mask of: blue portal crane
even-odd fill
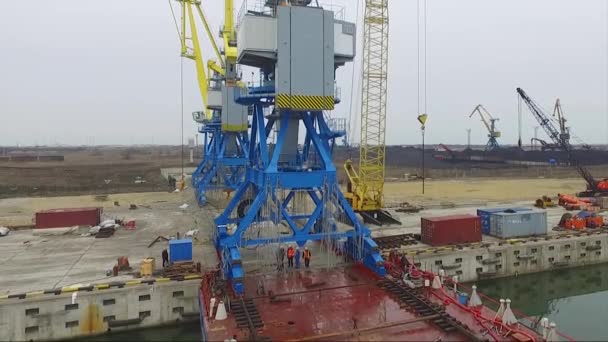
[[[311,1],[293,0],[279,3],[267,1],[264,11],[245,11],[239,22],[239,63],[259,68],[262,77],[259,85],[241,89],[235,93],[235,102],[253,108],[248,153],[249,163],[243,184],[239,187],[223,212],[215,219],[216,229],[215,243],[219,253],[223,272],[237,294],[244,292],[242,281],[244,273],[241,255],[241,248],[284,243],[296,243],[301,247],[309,241],[320,241],[326,246],[363,264],[381,276],[385,275],[384,263],[377,246],[371,238],[369,229],[362,224],[339,188],[336,169],[331,157],[332,145],[345,133],[331,130],[323,111],[334,109],[336,101],[334,81],[335,69],[354,58],[356,29],[353,23],[335,20],[332,12],[310,5]],[[269,138],[273,131],[277,139]]]
[[[193,112],[193,120],[199,124],[199,131],[203,136],[203,159],[191,176],[197,200],[202,206],[207,200],[208,191],[224,191],[230,194],[243,182],[247,162],[248,138],[247,133],[248,127],[247,108],[234,103],[234,89],[245,85],[240,81],[236,61],[236,39],[233,16],[233,0],[225,0],[224,25],[220,33],[224,44],[221,52],[212,34],[199,0],[177,0],[181,6],[181,56],[195,61],[199,87],[205,110]],[[207,63],[207,72],[196,28],[195,10],[199,15],[219,63],[210,59]],[[188,26],[190,30],[190,36],[186,35]],[[192,46],[187,45],[190,40]]]

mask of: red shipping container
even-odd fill
[[[79,226],[96,226],[101,222],[102,208],[94,207],[90,207],[86,208],[67,208],[43,210],[35,213],[35,228],[53,228]]]
[[[471,215],[457,215],[453,216],[436,217],[426,218],[421,218],[421,241],[426,244],[433,246],[437,246],[476,242],[480,242],[482,238],[481,223],[480,217]]]

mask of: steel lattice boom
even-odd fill
[[[385,139],[386,117],[388,62],[388,45],[389,21],[388,0],[366,0],[364,25],[362,92],[361,119],[361,136],[359,166],[358,174],[354,169],[351,161],[345,162],[345,168],[349,178],[349,192],[347,196],[351,201],[354,209],[365,215],[367,219],[375,223],[382,223],[382,221],[394,222],[386,217],[386,213],[382,211],[383,205],[383,192],[385,172]]]

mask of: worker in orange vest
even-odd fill
[[[287,252],[288,263],[288,267],[293,267],[294,265],[293,260],[295,255],[295,251],[293,247],[294,246],[289,246]]]
[[[305,267],[308,268],[310,263],[311,255],[311,253],[307,246],[304,250],[303,252],[303,256],[305,264]]]

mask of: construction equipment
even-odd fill
[[[531,138],[531,145],[534,145],[534,142],[539,142],[541,146],[541,150],[543,151],[550,150],[559,150],[560,148],[561,147],[555,144],[549,143],[548,143],[544,140],[537,138]]]
[[[556,205],[551,198],[545,195],[543,195],[543,196],[535,201],[535,205],[533,206],[544,209],[552,207],[556,207]]]
[[[533,115],[557,147],[568,153],[571,165],[575,167],[581,176],[587,183],[587,189],[579,194],[581,197],[608,196],[608,179],[596,180],[590,172],[575,158],[573,149],[569,141],[570,140],[562,139],[561,131],[554,126],[553,122],[547,114],[545,114],[538,104],[527,95],[523,89],[517,87],[517,91],[521,98],[526,104]]]
[[[209,191],[219,191],[232,192],[243,182],[248,149],[248,130],[247,108],[234,103],[235,88],[244,84],[238,79],[236,59],[236,39],[233,16],[233,0],[225,0],[224,23],[220,35],[224,44],[221,52],[214,38],[203,11],[199,0],[177,0],[181,6],[181,28],[180,32],[181,48],[181,56],[195,61],[200,94],[203,101],[204,110],[193,113],[193,120],[201,125],[199,131],[203,136],[203,145],[204,155],[202,161],[192,175],[192,181],[199,204],[205,204]],[[206,61],[206,69],[196,26],[195,11],[202,22],[218,62],[211,60]]]
[[[365,2],[364,27],[362,90],[360,147],[359,156],[359,166],[357,171],[350,159],[343,164],[348,178],[346,197],[356,212],[360,213],[366,223],[380,225],[388,223],[399,224],[400,222],[391,216],[384,208],[384,198],[383,194],[385,178],[385,142],[388,60],[388,41],[389,25],[388,0],[369,0]]]
[[[496,129],[496,121],[499,121],[499,119],[494,117],[487,111],[483,105],[479,104],[475,108],[469,116],[470,118],[477,113],[480,117],[485,126],[488,131],[488,137],[489,139],[484,150],[489,151],[494,150],[500,148],[500,147],[496,139],[501,136],[501,132]]]
[[[585,211],[584,210],[574,215],[567,213],[563,214],[557,226],[570,230],[578,230],[588,228],[600,228],[604,225],[604,221],[603,217],[596,214],[596,213]]]

